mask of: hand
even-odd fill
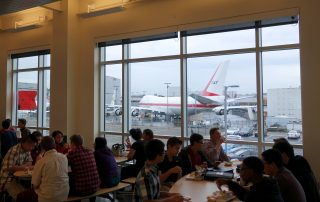
[[[205,169],[209,168],[208,167],[208,166],[207,162],[203,162],[203,164],[199,166]]]
[[[126,140],[126,144],[127,148],[131,148],[131,143],[129,137],[127,137]]]
[[[220,165],[221,161],[215,161],[214,165],[212,166],[216,168]]]
[[[169,197],[171,199],[168,201],[177,202],[184,202],[185,200],[183,196],[177,193],[178,194],[174,194]]]
[[[182,173],[182,171],[181,167],[177,166],[174,167],[170,169],[170,173],[174,173],[178,174]]]
[[[218,186],[219,190],[221,190],[221,186],[226,185],[227,185],[227,184],[229,180],[227,180],[219,178],[219,179],[216,180],[217,188]]]

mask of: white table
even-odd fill
[[[179,193],[184,196],[186,197],[190,197],[192,202],[207,202],[207,197],[213,194],[213,192],[218,191],[218,187],[214,181],[209,181],[203,180],[199,181],[189,180],[186,179],[185,175],[184,177],[178,180],[172,187],[169,192],[172,193]],[[233,199],[232,202],[239,202],[239,200],[237,199]]]

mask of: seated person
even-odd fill
[[[175,137],[172,137],[168,139],[167,144],[167,151],[163,161],[160,163],[158,165],[160,172],[160,180],[162,184],[163,185],[169,188],[180,178],[182,174],[182,170],[180,166],[179,165],[178,158],[177,156],[180,150],[182,143],[182,142],[179,138]]]
[[[19,119],[18,120],[18,128],[20,128],[21,136],[21,138],[25,137],[31,134],[30,130],[26,127],[27,122],[26,119],[21,118]]]
[[[54,130],[51,136],[54,138],[56,146],[57,153],[58,152],[64,154],[68,153],[69,149],[69,145],[65,142],[64,142],[63,138],[64,136],[62,132],[58,130],[55,131]]]
[[[221,135],[219,128],[211,128],[209,133],[210,135],[210,141],[206,141],[203,146],[203,150],[204,152],[211,164],[216,166],[221,162],[225,161],[229,161],[229,159],[227,155],[225,153],[221,145],[224,141],[224,139]]]
[[[96,164],[95,158],[92,150],[83,147],[83,138],[79,135],[73,135],[70,137],[71,151],[67,154],[68,161],[72,171],[70,174],[69,182],[70,186],[70,195],[89,195],[94,193],[98,190],[100,186],[100,182]]]
[[[202,135],[195,133],[193,133],[190,137],[190,145],[182,149],[178,155],[180,166],[182,169],[182,175],[185,175],[190,173],[196,170],[196,166],[200,166],[204,168],[207,168],[208,164],[211,166],[210,162],[208,163],[208,161],[204,154],[202,153],[203,137]]]
[[[138,173],[144,165],[146,160],[145,155],[144,149],[145,145],[144,141],[142,139],[142,133],[140,129],[138,128],[131,128],[129,132],[130,136],[136,141],[131,145],[130,150],[127,156],[128,160],[135,160],[135,165],[127,166],[122,168],[121,175],[121,179],[125,179],[129,177],[136,177]]]
[[[95,149],[94,154],[98,172],[100,179],[101,182],[100,187],[103,188],[107,188],[115,186],[118,184],[120,179],[119,174],[117,168],[117,164],[112,152],[107,146],[107,142],[105,138],[101,137],[97,137],[96,139],[95,137]]]
[[[147,159],[145,165],[141,170],[138,175],[136,179],[136,183],[134,193],[135,201],[138,202],[143,202],[141,201],[148,202],[156,201],[167,202],[182,202],[183,198],[180,194],[160,192],[160,183],[158,173],[158,169],[157,164],[163,160],[164,156],[164,143],[156,139],[154,139],[149,141],[149,142],[146,146],[146,157]]]
[[[17,136],[15,131],[10,130],[11,121],[7,119],[6,118],[3,122],[2,120],[2,126],[3,130],[1,133],[0,139],[1,141],[1,156],[4,157],[10,148],[18,143]]]
[[[278,184],[275,180],[268,177],[263,177],[263,172],[264,168],[263,163],[258,157],[251,156],[244,159],[240,169],[240,175],[241,179],[245,184],[252,183],[249,189],[243,187],[239,184],[231,180],[221,179],[217,179],[216,182],[217,185],[220,190],[222,185],[227,185],[231,191],[235,194],[237,198],[244,202],[283,202],[279,188]]]
[[[274,177],[277,181],[279,185],[281,194],[284,201],[285,202],[306,202],[305,194],[301,185],[298,181],[289,170],[284,167],[283,164],[281,155],[277,150],[271,149],[267,149],[269,150],[265,150],[262,154],[262,157],[264,165],[264,172],[268,175]]]
[[[143,139],[145,143],[153,139],[154,137],[153,131],[150,129],[145,129],[144,131],[143,129],[142,138]]]
[[[36,161],[42,157],[42,152],[40,144],[43,136],[42,137],[42,133],[39,131],[34,131],[32,134],[36,137],[38,141],[37,142],[36,146],[34,148],[31,152],[31,155],[33,160],[32,165],[35,165]]]
[[[319,202],[320,198],[319,191],[316,179],[310,165],[309,164],[307,160],[303,157],[299,155],[294,155],[294,150],[291,144],[284,138],[280,138],[275,140],[275,143],[272,148],[277,150],[281,153],[282,159],[283,162],[285,167],[292,172],[292,173],[300,183],[305,193],[306,199],[308,202],[310,201],[314,202],[315,201]]]
[[[45,136],[41,142],[41,148],[45,151],[44,155],[36,164],[33,169],[32,178],[31,182],[33,186],[32,188],[18,194],[16,202],[61,202],[65,201],[68,197],[69,188],[68,165],[68,161],[66,156],[60,153],[55,150],[55,142],[53,138],[49,136]]]
[[[23,171],[31,167],[32,167],[32,158],[30,152],[35,146],[37,142],[37,138],[31,134],[22,138],[20,143],[10,148],[3,160],[1,169],[0,174],[0,186],[2,191],[7,191],[14,200],[20,192],[24,190],[24,187],[13,179],[13,173],[17,171]]]

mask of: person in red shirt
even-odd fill
[[[95,193],[99,189],[100,185],[100,181],[99,176],[93,151],[82,146],[83,140],[80,135],[72,135],[70,138],[70,145],[71,149],[67,155],[68,161],[72,171],[69,175],[69,179],[70,189],[69,195],[80,195],[78,196],[89,195]],[[90,199],[90,200],[94,201],[94,198]]]
[[[56,146],[57,153],[58,152],[64,154],[68,153],[69,149],[70,149],[69,146],[63,139],[64,136],[62,132],[58,130],[55,131],[54,130],[51,136],[54,138]]]
[[[196,166],[199,166],[203,168],[207,168],[208,166],[212,166],[202,151],[203,140],[203,136],[199,134],[195,133],[193,133],[190,137],[190,145],[186,147],[181,150],[178,156],[180,166],[182,169],[182,175],[185,175],[190,173],[196,170]]]

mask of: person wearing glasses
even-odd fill
[[[252,156],[244,159],[240,169],[240,175],[241,179],[246,185],[250,183],[253,184],[248,188],[246,188],[236,182],[231,180],[221,179],[216,179],[216,184],[221,191],[221,186],[227,185],[231,191],[235,194],[237,198],[244,202],[283,202],[283,199],[281,195],[279,187],[276,181],[272,178],[263,176],[264,166],[262,160],[257,157]]]
[[[190,137],[190,145],[186,147],[181,150],[178,156],[180,164],[180,166],[182,169],[182,174],[183,176],[188,174],[194,171],[196,171],[196,166],[200,166],[201,167],[206,168],[211,165],[207,158],[206,157],[202,152],[203,140],[203,136],[199,134],[195,133],[193,133]]]
[[[151,202],[155,201],[168,202],[180,202],[184,201],[184,197],[177,193],[160,192],[160,181],[158,173],[159,173],[157,164],[163,161],[164,157],[164,144],[161,140],[153,139],[148,142],[145,149],[146,153],[146,157],[147,159],[145,165],[138,174],[135,187],[134,196],[136,202]]]

